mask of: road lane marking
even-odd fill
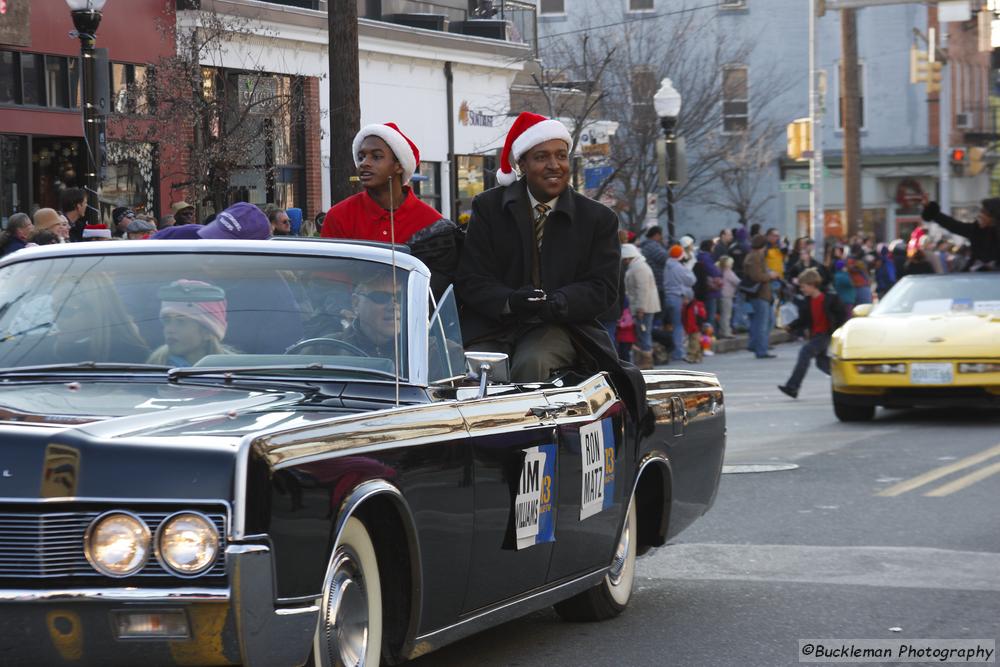
[[[889,487],[874,495],[883,497],[894,497],[928,484],[958,471],[983,462],[1000,454],[1000,443],[992,448],[959,460],[953,463],[933,469],[923,474]]]
[[[934,489],[924,494],[925,496],[934,497],[940,497],[945,496],[968,487],[980,481],[1000,472],[1000,462],[996,462],[984,468],[979,469],[966,475]]]

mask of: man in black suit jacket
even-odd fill
[[[636,394],[644,394],[642,378],[632,366],[620,364],[607,333],[596,319],[617,300],[621,255],[616,214],[605,206],[573,191],[569,186],[571,137],[560,122],[525,112],[521,114],[510,130],[501,158],[500,185],[475,197],[456,283],[456,291],[463,305],[462,322],[463,339],[469,349],[503,352],[511,356],[511,378],[516,382],[544,381],[561,368],[575,368],[585,372],[608,371],[631,407],[644,403]],[[523,177],[514,175],[514,161]]]

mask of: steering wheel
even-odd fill
[[[328,344],[336,346],[351,353],[356,356],[371,357],[368,353],[356,346],[343,340],[327,337],[318,337],[300,341],[287,348],[283,354],[296,354],[302,349],[311,345],[318,344]]]

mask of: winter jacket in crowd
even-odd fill
[[[692,288],[694,287],[696,280],[694,273],[683,265],[679,260],[669,257],[664,268],[663,289],[665,296],[674,296],[682,298],[690,298],[693,293]]]
[[[721,296],[722,274],[711,254],[706,251],[697,251],[697,262],[694,269],[696,284],[694,290],[696,298],[701,300],[716,299]]]
[[[761,284],[761,286],[752,298],[758,298],[770,302],[772,299],[771,278],[768,273],[767,259],[766,254],[767,250],[766,246],[752,251],[747,255],[744,264],[744,274],[751,280]]]
[[[625,275],[625,290],[631,311],[636,315],[640,311],[646,314],[654,314],[660,312],[661,306],[654,274],[644,257],[640,255],[631,261]]]
[[[848,318],[847,308],[834,290],[827,290],[822,292],[823,302],[823,310],[828,326],[828,331],[821,333],[831,333],[844,324]],[[799,309],[797,319],[787,326],[790,330],[801,335],[811,334],[813,326],[812,307],[812,300],[819,297],[804,298],[797,303]]]
[[[653,273],[657,287],[663,284],[663,280],[664,268],[668,258],[668,252],[665,246],[659,241],[647,238],[638,246],[642,254]]]

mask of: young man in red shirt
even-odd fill
[[[458,259],[458,227],[415,195],[409,183],[419,164],[419,152],[415,144],[393,123],[368,125],[360,130],[353,141],[353,153],[363,191],[339,202],[329,209],[323,222],[321,236],[327,238],[374,241],[409,245],[412,254],[425,263],[432,272],[432,288],[436,296],[440,296],[452,281]]]
[[[832,333],[847,320],[843,304],[834,292],[822,290],[823,279],[816,269],[810,267],[797,276],[800,290],[807,300],[799,306],[799,317],[788,326],[788,330],[801,332],[808,337],[808,341],[800,348],[797,362],[787,383],[778,387],[780,391],[793,398],[797,398],[800,387],[811,361],[815,359],[817,368],[829,376],[830,370],[830,361],[827,351]]]

